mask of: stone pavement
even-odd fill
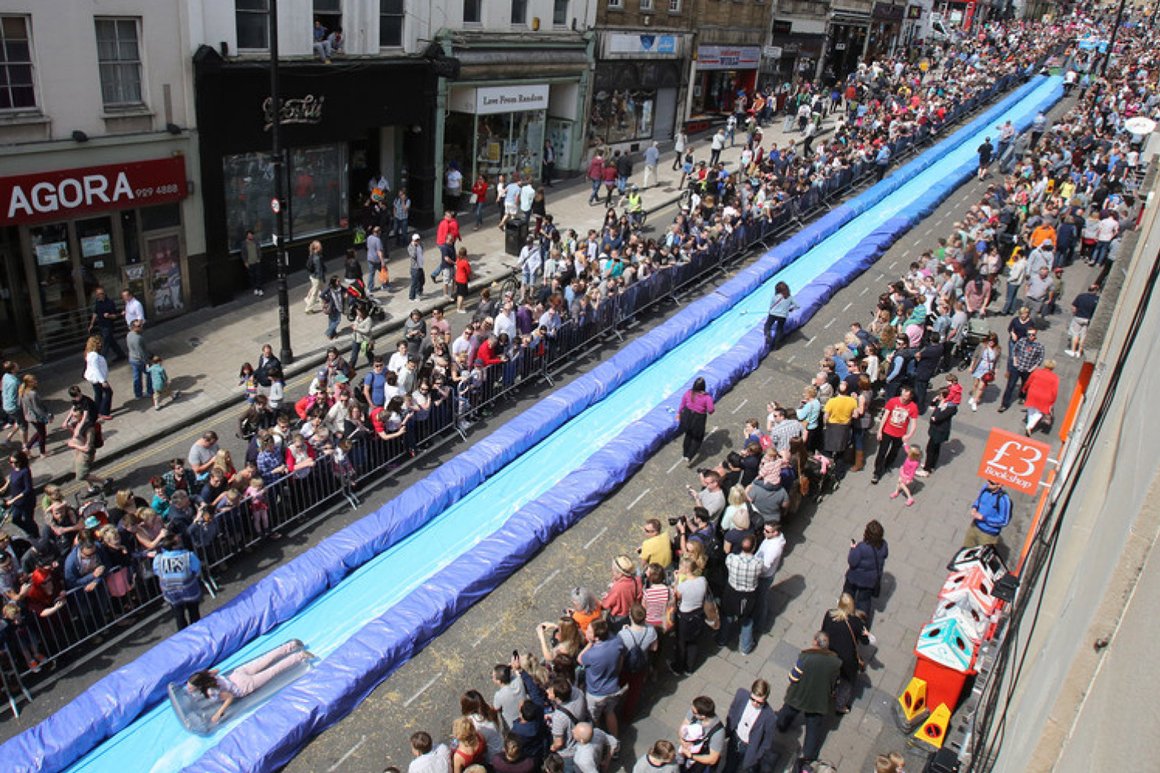
[[[198,423],[216,411],[239,409],[244,398],[236,377],[243,361],[256,362],[263,344],[272,343],[276,353],[280,349],[277,292],[272,282],[260,299],[240,290],[234,301],[215,307],[202,308],[146,328],[146,339],[152,352],[161,355],[179,399],[155,412],[149,399],[133,400],[129,367],[123,362],[110,368],[110,383],[114,391],[112,420],[104,424],[105,447],[98,454],[96,473],[111,462],[174,432],[188,429],[191,443]],[[322,314],[305,314],[302,303],[308,284],[303,271],[290,277],[289,305],[294,362],[286,367],[288,397],[302,392],[330,344],[324,336],[327,320]],[[484,228],[473,231],[473,215],[463,214],[459,218],[465,246],[469,249],[475,273],[473,292],[507,276],[516,260],[504,252],[504,235],[497,227],[498,211],[489,206]],[[389,338],[413,307],[427,312],[446,303],[440,285],[429,282],[420,302],[407,301],[406,250],[391,247],[389,264],[393,280],[391,291],[376,293],[390,317],[374,329],[382,351],[390,351]],[[546,192],[548,209],[560,229],[574,228],[580,235],[601,225],[605,209],[587,204],[590,186],[583,177],[560,181]],[[91,395],[91,389],[80,379],[84,365],[79,341],[76,356],[35,367],[42,397],[60,421],[69,408],[67,387],[78,383]],[[66,482],[67,495],[81,488],[72,481],[72,454],[65,447],[66,434],[57,425],[50,434],[48,458],[34,460],[32,466],[36,485]],[[658,184],[643,193],[645,206],[664,220],[649,225],[655,233],[667,226],[678,191],[679,173],[671,172],[672,152],[662,153]],[[433,229],[423,233],[428,271],[435,267],[438,254]],[[779,120],[764,129],[764,144],[775,141],[781,146],[787,141]],[[709,134],[691,139],[698,159],[707,159]],[[349,325],[344,319],[335,344],[345,353],[350,349]],[[743,149],[739,144],[722,152],[722,160],[734,165]],[[330,255],[328,269],[341,274],[340,256]],[[643,160],[635,159],[633,181],[641,183]],[[833,126],[832,116],[824,122],[827,129]],[[455,313],[448,318],[456,325]],[[144,459],[147,464],[161,460]]]

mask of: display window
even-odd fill
[[[470,163],[461,163],[466,179],[473,180],[480,172],[493,181],[501,172],[509,177],[523,175],[536,179],[540,178],[545,127],[545,110],[537,110],[483,115],[452,113],[446,123],[445,160],[471,158]],[[470,167],[470,177],[466,176]]]
[[[613,89],[599,91],[594,95],[590,115],[590,136],[601,138],[607,144],[652,138],[655,114],[656,90]]]

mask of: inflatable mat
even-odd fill
[[[215,723],[212,718],[221,706],[221,700],[204,695],[201,691],[191,687],[188,682],[170,682],[167,689],[170,702],[178,719],[189,732],[204,736],[212,735],[222,724]],[[235,699],[223,719],[228,718],[231,713],[240,713],[260,704],[311,670],[317,659],[312,657],[305,660],[297,660],[267,680],[257,689],[243,697]],[[295,653],[305,652],[305,646],[300,640],[294,639],[273,648],[221,675],[227,679],[236,674],[250,669],[275,655],[282,649],[288,650],[283,657],[292,657]]]

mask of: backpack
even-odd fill
[[[631,630],[625,629],[632,643],[627,652],[624,663],[625,670],[629,673],[639,673],[648,669],[648,660],[646,655],[641,646],[641,642],[636,639]]]

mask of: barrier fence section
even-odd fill
[[[467,430],[530,382],[546,380],[619,333],[625,325],[662,303],[679,302],[681,292],[700,285],[733,265],[755,246],[769,247],[774,240],[830,208],[830,204],[876,177],[875,164],[867,159],[833,171],[798,196],[744,215],[714,240],[679,261],[657,267],[654,273],[591,305],[581,304],[576,310],[560,309],[558,325],[543,337],[537,331],[513,348],[507,360],[486,364],[478,359],[455,382],[431,382],[430,404],[407,418],[386,416],[380,433],[367,423],[348,436],[349,451],[328,447],[308,462],[265,482],[265,507],[255,507],[248,497],[217,511],[211,519],[196,518],[185,531],[187,546],[198,554],[202,564],[202,585],[211,596],[218,590],[214,572],[274,534],[289,529],[342,504],[358,506],[358,489],[416,458],[436,444],[457,434],[465,440]],[[103,570],[95,577],[68,578],[58,567],[39,583],[35,601],[0,621],[3,642],[14,655],[0,664],[0,676],[29,677],[41,673],[45,664],[88,652],[144,615],[157,612],[163,597],[151,566],[156,550],[102,550]],[[951,106],[940,126],[921,125],[913,135],[899,136],[892,144],[891,165],[937,139],[940,132],[1030,77],[1039,67],[1002,76],[987,90]],[[122,532],[123,545],[137,544],[133,536]]]

